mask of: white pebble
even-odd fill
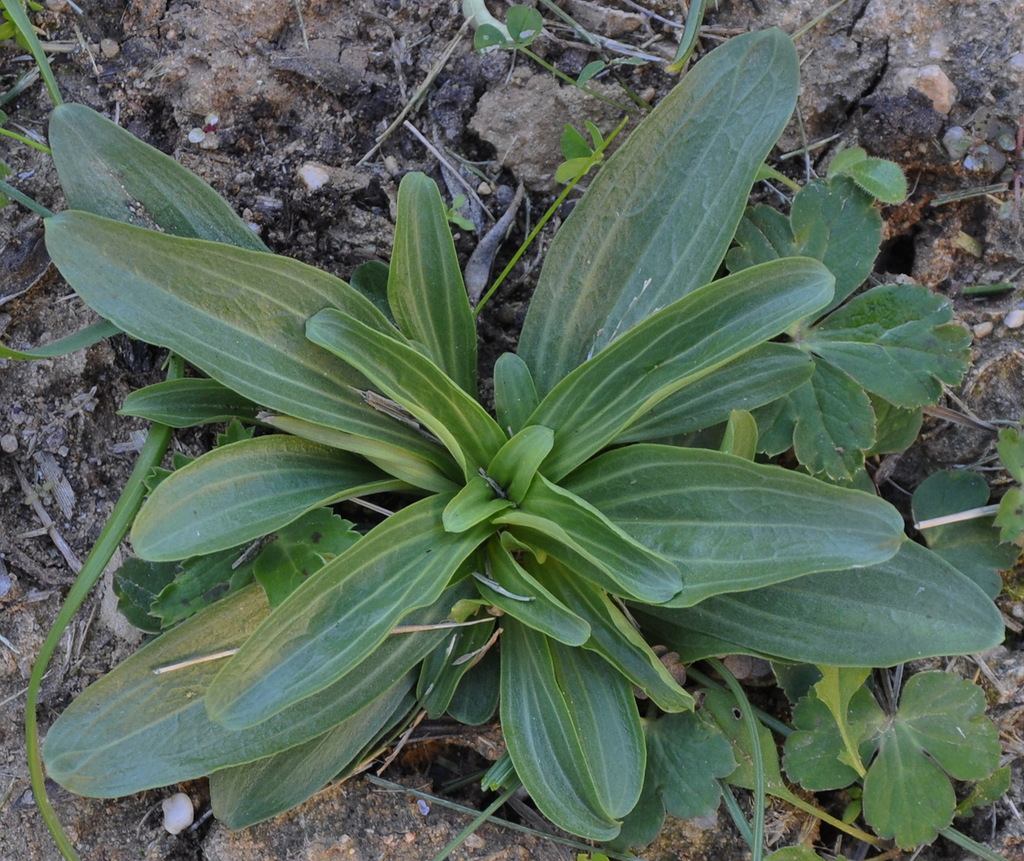
[[[186,793],[176,793],[162,801],[163,818],[163,827],[170,834],[177,835],[191,825],[194,820],[194,810],[191,800]]]
[[[1008,61],[1011,68],[1017,71],[1024,71],[1024,53],[1019,52],[1012,55]]]
[[[15,452],[18,447],[18,441],[16,436],[12,434],[4,434],[0,439],[0,450],[9,454]]]
[[[319,189],[331,181],[330,172],[323,166],[313,162],[307,162],[298,168],[297,174],[299,179],[309,190],[314,191]]]
[[[206,138],[206,133],[201,127],[196,127],[191,129],[188,135],[188,140],[192,143],[199,144]]]
[[[991,334],[994,328],[993,322],[986,321],[975,325],[972,329],[974,337],[979,340],[984,338]]]
[[[1008,329],[1018,329],[1024,326],[1024,309],[1014,309],[1004,316],[1004,323]]]

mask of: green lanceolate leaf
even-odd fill
[[[215,380],[202,378],[185,378],[154,384],[130,393],[123,402],[120,414],[136,416],[178,428],[217,422],[227,422],[237,418],[254,422],[259,412],[258,406]]]
[[[450,461],[443,449],[404,425],[370,408],[355,389],[366,388],[366,380],[349,366],[308,342],[305,336],[305,320],[325,307],[342,308],[383,331],[398,333],[370,301],[338,279],[293,260],[219,244],[170,236],[71,210],[46,219],[47,250],[64,276],[90,306],[134,337],[169,348],[214,379],[256,403],[302,419],[404,448],[444,469]]]
[[[488,544],[486,579],[478,579],[477,588],[483,598],[531,628],[569,646],[582,646],[590,636],[590,625],[554,595],[514,558],[511,552],[498,541],[492,539]]]
[[[448,708],[464,676],[480,658],[493,634],[495,623],[493,618],[487,621],[474,620],[478,624],[468,624],[448,632],[445,641],[432,651],[423,662],[417,684],[416,697],[419,704],[432,720],[441,717]]]
[[[733,409],[752,410],[786,395],[810,378],[814,366],[811,357],[792,345],[771,342],[758,346],[692,382],[668,397],[632,424],[615,439],[615,443],[657,441],[692,433],[725,421]]]
[[[387,287],[388,301],[398,325],[409,339],[423,344],[434,361],[454,382],[471,395],[476,395],[476,330],[444,206],[435,183],[422,173],[410,173],[403,178],[399,187],[394,245]]]
[[[942,393],[942,383],[956,384],[968,368],[970,335],[962,326],[949,323],[952,312],[948,300],[918,285],[883,285],[860,294],[800,336],[800,346],[845,372],[867,390],[898,406],[909,408],[934,403]]]
[[[580,575],[615,594],[657,603],[667,600],[680,590],[680,572],[671,561],[632,537],[584,500],[538,476],[519,509],[502,513],[492,522],[510,526],[517,537],[522,533],[529,545],[552,555]]]
[[[755,589],[813,572],[876,564],[894,555],[902,540],[902,519],[890,505],[869,494],[829,486],[808,476],[755,463],[720,452],[651,445],[635,445],[608,452],[577,470],[564,483],[566,488],[584,499],[643,545],[675,563],[682,576],[682,588],[669,602],[671,606],[690,606],[716,594]]]
[[[504,489],[509,499],[517,503],[521,502],[531,485],[541,464],[554,445],[554,434],[549,428],[533,425],[518,432],[501,448],[487,468],[487,476]]]
[[[386,728],[409,710],[413,702],[409,694],[413,679],[411,673],[355,714],[322,735],[272,756],[254,762],[215,771],[210,777],[211,802],[216,818],[232,829],[244,828],[288,810],[303,802],[339,774],[356,766],[363,749],[377,739]]]
[[[755,591],[716,596],[689,608],[637,608],[648,630],[688,662],[712,655],[744,652],[800,662],[839,666],[889,666],[906,661],[938,655],[966,654],[990,648],[1002,641],[1004,633],[1001,615],[990,599],[969,579],[918,544],[906,541],[890,560],[868,568],[812,574]],[[709,652],[700,642],[700,636],[714,638]]]
[[[659,403],[686,385],[781,332],[794,322],[826,304],[832,296],[832,276],[819,262],[795,257],[762,265],[707,285],[648,317],[567,376],[546,396],[528,421],[555,430],[555,446],[541,469],[546,476],[556,481],[602,448]]]
[[[441,513],[451,497],[440,495],[416,502],[388,518],[347,551],[322,568],[287,598],[219,673],[206,698],[207,711],[215,721],[233,730],[255,725],[332,684],[374,652],[403,617],[416,608],[433,604],[463,561],[492,531],[484,525],[458,534],[443,531]]]
[[[494,388],[495,408],[499,425],[511,436],[526,426],[527,419],[534,411],[539,402],[537,394],[529,368],[519,356],[513,353],[504,353],[496,361],[494,371]]]
[[[502,640],[501,722],[515,769],[538,807],[555,825],[590,839],[607,840],[619,833],[618,819],[628,813],[639,798],[646,755],[639,718],[629,684],[624,679],[608,675],[605,663],[589,651],[565,647],[509,618]]]
[[[511,507],[513,503],[502,496],[496,494],[493,488],[483,476],[472,476],[465,485],[450,501],[443,512],[443,525],[447,532],[462,532],[490,519],[503,510]]]
[[[173,560],[232,547],[260,537],[295,520],[305,512],[353,496],[403,488],[404,483],[394,479],[358,457],[292,436],[270,435],[219,447],[173,473],[159,484],[144,505],[133,526],[132,541],[138,555],[151,560]]]
[[[257,236],[213,189],[172,158],[144,143],[93,110],[78,104],[65,104],[53,109],[49,127],[49,140],[58,173],[69,207],[142,227],[157,228],[173,235],[222,242],[257,251],[268,250]]]
[[[42,347],[24,351],[14,350],[0,345],[0,358],[8,359],[29,360],[61,356],[84,349],[106,338],[119,333],[120,329],[108,321],[104,320],[86,327],[74,334]]]
[[[523,563],[568,607],[589,624],[591,635],[583,647],[595,652],[639,689],[662,709],[670,713],[693,709],[694,703],[693,697],[676,682],[634,625],[604,591],[585,581],[556,560],[549,558],[543,564],[527,561]]]
[[[445,444],[463,468],[466,479],[476,476],[490,461],[508,438],[474,398],[458,386],[436,365],[414,348],[399,342],[344,313],[328,310],[314,316],[307,324],[306,331],[309,338],[356,368],[387,396],[395,401]]]
[[[255,585],[223,599],[144,647],[82,693],[49,729],[44,753],[48,774],[71,791],[88,796],[115,797],[203,776],[217,769],[260,759],[312,739],[354,714],[393,685],[444,639],[446,631],[429,631],[392,637],[372,656],[373,666],[333,685],[250,730],[232,731],[209,720],[203,698],[224,660],[199,660],[240,646],[267,616],[268,606],[262,591]],[[452,601],[469,593],[461,586],[442,601],[410,616],[410,622],[429,624],[444,618]],[[165,672],[153,672],[186,661],[193,663]]]
[[[733,39],[701,60],[630,136],[629,142],[609,159],[552,243],[524,327],[518,351],[532,371],[540,394],[546,394],[570,371],[659,308],[666,306],[712,279],[733,236],[758,168],[791,116],[798,87],[797,55],[788,37],[779,30],[770,30]]]

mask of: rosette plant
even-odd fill
[[[687,660],[735,651],[830,665],[881,666],[911,658],[982,650],[1001,638],[1000,614],[973,581],[903,535],[902,517],[883,499],[753,459],[750,413],[805,384],[814,365],[800,345],[775,340],[832,303],[834,276],[818,258],[781,257],[717,278],[758,171],[792,113],[798,86],[798,59],[788,36],[770,31],[735,38],[700,61],[607,162],[551,245],[516,353],[503,355],[494,370],[494,414],[478,399],[477,335],[440,193],[426,176],[410,173],[401,183],[391,266],[359,269],[350,283],[268,251],[218,196],[174,163],[80,106],[59,107],[50,126],[53,150],[71,209],[46,219],[47,248],[69,283],[96,312],[133,337],[168,348],[205,376],[163,383],[134,395],[125,410],[177,426],[242,416],[270,432],[236,437],[160,478],[135,522],[131,538],[141,564],[186,579],[261,542],[249,586],[236,568],[203,591],[228,594],[161,635],[80,695],[48,731],[44,758],[50,776],[75,793],[110,797],[210,774],[214,813],[237,828],[291,807],[352,767],[414,709],[479,723],[498,711],[512,766],[540,810],[556,824],[588,839],[611,840],[642,795],[650,711],[680,713],[695,706],[652,648],[666,644]],[[377,493],[390,513],[362,534],[341,528],[326,507]],[[716,448],[689,446],[698,431]]]

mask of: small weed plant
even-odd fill
[[[435,183],[416,173],[402,179],[391,265],[356,269],[350,283],[270,252],[218,196],[178,165],[83,106],[56,107],[49,139],[70,209],[45,219],[47,248],[63,276],[111,326],[169,350],[196,371],[134,393],[124,410],[167,427],[231,421],[213,451],[152,473],[130,536],[136,555],[117,575],[125,613],[157,638],[83,692],[48,730],[44,753],[48,775],[72,792],[108,798],[209,775],[214,815],[237,829],[288,810],[371,756],[419,711],[476,725],[499,715],[508,753],[487,780],[508,790],[522,784],[545,817],[572,834],[620,848],[653,840],[665,815],[704,816],[720,805],[722,781],[800,801],[781,780],[772,739],[741,694],[706,683],[699,710],[676,665],[737,653],[768,657],[781,668],[816,664],[818,681],[805,683],[785,757],[790,774],[810,789],[859,786],[866,841],[916,845],[950,826],[955,806],[949,779],[980,780],[994,772],[998,747],[976,688],[937,672],[913,677],[888,718],[865,685],[871,667],[987,649],[1002,640],[1002,622],[988,592],[938,554],[905,538],[899,513],[865,487],[864,457],[903,447],[915,436],[922,408],[965,371],[967,339],[943,301],[921,287],[881,285],[854,295],[870,271],[881,233],[875,198],[901,194],[899,172],[856,151],[796,195],[788,215],[746,204],[751,187],[796,104],[798,58],[789,37],[774,31],[738,37],[705,56],[609,159],[552,243],[515,352],[496,364],[493,414],[477,398],[477,337],[443,203]],[[332,506],[377,495],[378,520],[355,527]],[[765,457],[793,447],[805,471],[783,469]],[[595,152],[577,132],[566,154],[589,165]]]

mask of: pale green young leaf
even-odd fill
[[[387,287],[388,303],[400,328],[409,339],[423,344],[435,363],[462,389],[475,396],[477,340],[476,330],[444,206],[435,183],[422,173],[410,173],[403,177],[399,188],[394,243]]]
[[[632,809],[640,795],[646,756],[640,722],[630,684],[620,677],[608,674],[604,661],[589,651],[566,647],[509,618],[503,638],[501,693],[501,720],[508,749],[517,772],[541,812],[557,826],[593,840],[609,840],[619,832],[619,819]]]
[[[641,544],[675,563],[682,576],[682,588],[669,602],[671,606],[690,606],[719,593],[756,589],[816,571],[834,570],[876,564],[894,555],[903,540],[903,520],[889,504],[869,494],[830,486],[806,475],[707,450],[640,444],[610,451],[576,470],[564,483],[565,488],[583,498]]]
[[[443,441],[463,468],[466,479],[479,475],[508,438],[474,397],[459,387],[436,365],[410,345],[402,344],[345,313],[327,310],[312,317],[305,328],[311,340],[355,367],[386,395],[405,409],[430,432]]]
[[[792,661],[837,666],[891,666],[901,662],[939,655],[968,654],[984,650],[1000,643],[1004,635],[1002,617],[994,604],[977,585],[928,550],[912,542],[906,542],[892,559],[868,568],[811,574],[754,591],[715,596],[689,608],[636,607],[646,630],[689,662],[713,655],[735,653],[755,654]]]
[[[485,525],[458,534],[444,532],[440,516],[451,495],[439,495],[418,501],[389,517],[344,553],[322,568],[284,601],[219,673],[205,699],[210,718],[232,730],[253,726],[334,683],[377,649],[406,614],[435,602],[461,564],[491,531]]]
[[[81,104],[64,104],[55,108],[51,115],[48,135],[56,169],[69,207],[142,227],[155,228],[173,235],[222,242],[257,251],[267,251],[266,247],[251,229],[214,190],[176,160],[146,144],[95,111]]]
[[[254,422],[259,412],[258,406],[215,380],[204,378],[183,378],[154,384],[132,392],[125,398],[119,413],[143,418],[178,428],[218,422],[226,422],[238,418]]]
[[[499,424],[510,436],[524,428],[530,415],[534,412],[539,401],[529,368],[519,356],[513,353],[504,353],[496,361],[494,371],[494,389],[495,409]]]
[[[757,449],[757,426],[756,421],[751,413],[745,410],[733,410],[726,425],[720,449],[724,452],[753,462]]]
[[[1024,534],[1024,489],[1015,485],[1007,490],[1000,502],[998,511],[994,522],[1000,529],[1000,540],[1009,543],[1017,543]]]
[[[490,519],[503,510],[512,506],[512,502],[497,495],[489,483],[482,476],[471,476],[466,483],[455,495],[444,509],[442,520],[446,532],[462,532]]]
[[[542,401],[528,421],[554,429],[555,444],[541,471],[555,482],[617,437],[632,424],[673,393],[745,352],[784,331],[789,325],[826,304],[832,295],[832,277],[820,262],[797,258],[769,262],[707,285],[651,315],[565,377]]]
[[[271,435],[220,446],[171,474],[156,487],[136,518],[131,535],[136,552],[144,558],[157,561],[180,559],[232,547],[262,536],[297,519],[307,511],[354,496],[405,488],[404,483],[387,475],[359,457],[288,435]]]
[[[210,778],[211,806],[218,821],[233,829],[245,828],[293,808],[310,797],[338,775],[357,766],[359,755],[393,723],[407,713],[414,703],[409,693],[414,678],[410,673],[358,712],[320,736],[271,756],[253,762],[214,771]]]
[[[1017,428],[1002,428],[999,433],[999,439],[997,445],[998,452],[1003,465],[1017,483],[1024,483],[1024,436]]]
[[[530,367],[542,397],[579,364],[652,313],[711,281],[734,234],[756,172],[792,114],[798,87],[797,55],[788,36],[777,29],[734,38],[702,59],[640,125],[595,178],[588,191],[556,237],[548,254],[524,326],[518,352]]]
[[[506,491],[508,498],[516,502],[521,502],[535,477],[539,467],[553,446],[554,434],[549,428],[533,425],[518,432],[500,449],[487,468],[487,475]]]
[[[837,153],[832,159],[828,168],[829,177],[844,174],[852,178],[860,188],[881,202],[891,204],[901,203],[907,196],[907,185],[905,176],[899,166],[893,162],[877,158],[869,158],[863,148],[853,147]]]
[[[355,389],[366,389],[366,380],[346,364],[309,342],[305,336],[305,320],[324,308],[342,308],[377,329],[402,337],[368,300],[339,279],[291,259],[210,242],[171,236],[71,210],[45,219],[47,250],[69,283],[92,308],[136,338],[171,349],[212,378],[256,403],[298,418],[403,448],[443,468],[448,459],[443,450],[408,427],[370,408]]]

